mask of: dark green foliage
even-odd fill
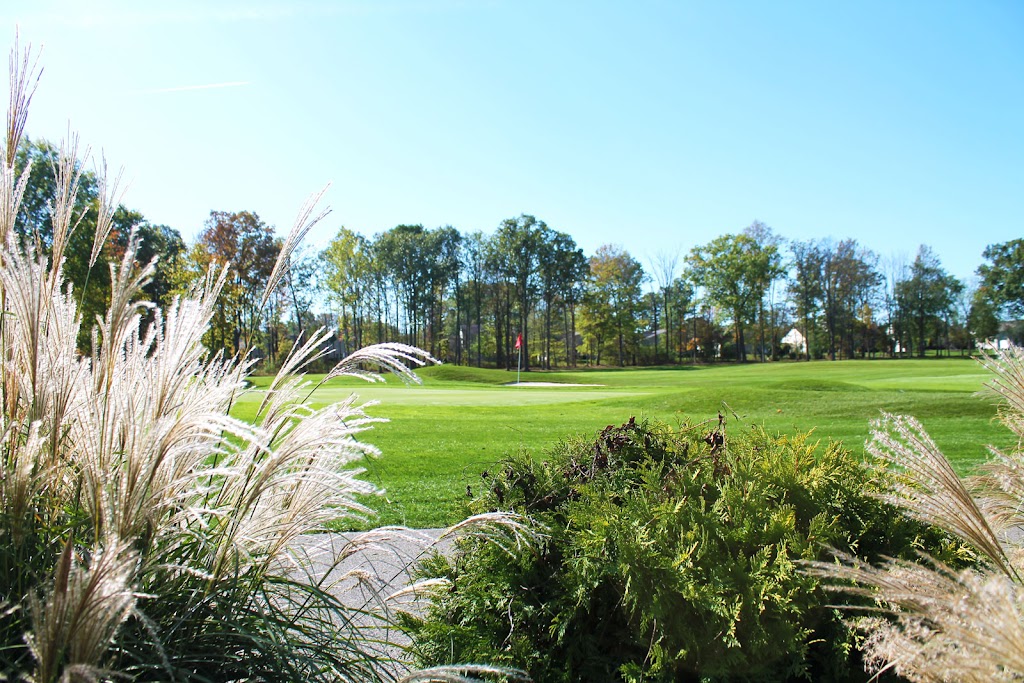
[[[991,301],[1004,309],[1011,316],[1019,317],[1024,316],[1024,239],[1016,239],[1000,244],[989,245],[982,254],[987,261],[978,268],[978,274],[982,280],[982,286],[988,293]]]
[[[155,271],[150,281],[142,288],[147,299],[162,309],[166,309],[170,304],[174,294],[176,272],[182,267],[181,263],[186,253],[186,247],[178,231],[165,225],[154,225],[143,220],[140,213],[134,223],[142,241],[137,258],[139,264],[148,264],[155,259]],[[115,239],[123,240],[128,236],[124,231],[115,234]],[[119,214],[125,213],[124,208],[119,208],[115,221]]]
[[[257,570],[235,571],[213,589],[209,581],[185,574],[156,570],[142,579],[161,593],[161,599],[140,601],[137,617],[125,623],[114,646],[114,666],[141,681],[175,680],[216,683],[227,680],[294,681],[379,680],[382,659],[375,661],[367,648],[368,637],[350,620],[358,615],[310,577],[297,575],[294,580],[273,576]]]
[[[815,579],[800,572],[799,561],[824,558],[829,545],[870,558],[906,554],[921,543],[921,530],[870,496],[876,472],[835,443],[822,448],[807,435],[775,436],[758,427],[727,434],[723,423],[670,427],[631,421],[605,429],[595,438],[566,440],[540,460],[523,452],[483,475],[484,494],[472,502],[473,511],[511,509],[531,516],[549,527],[550,538],[538,551],[511,557],[498,547],[465,540],[451,559],[434,557],[426,572],[449,579],[451,587],[439,594],[423,619],[407,618],[424,664],[483,660],[525,668],[539,681],[812,680],[863,680],[852,637]]]
[[[97,317],[105,313],[110,298],[110,275],[107,262],[118,262],[123,255],[133,228],[143,238],[137,261],[144,266],[156,258],[156,269],[150,281],[143,289],[145,297],[163,309],[170,303],[173,272],[185,248],[179,232],[167,226],[149,224],[140,212],[119,205],[113,215],[110,239],[103,249],[99,261],[90,267],[90,262],[96,225],[100,188],[96,173],[83,169],[75,205],[75,215],[80,218],[70,236],[62,266],[64,275],[75,289],[75,296],[84,322],[79,338],[79,346],[84,352],[90,348],[92,327]],[[53,168],[59,157],[59,148],[44,140],[26,141],[18,150],[18,168],[24,168],[31,163],[26,190],[16,218],[15,229],[19,240],[36,245],[40,253],[49,255],[53,242],[52,205],[58,191]]]

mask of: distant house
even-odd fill
[[[1018,338],[1021,330],[1024,325],[1024,321],[1011,321],[1000,323],[999,331],[994,337],[977,342],[978,349],[989,350],[1004,350],[1009,348]]]
[[[789,346],[790,348],[798,353],[807,353],[807,345],[805,337],[800,331],[795,328],[791,328],[782,338],[780,342]]]
[[[1004,350],[1009,348],[1012,342],[1008,336],[998,335],[996,337],[984,340],[978,343],[978,348],[984,350]]]

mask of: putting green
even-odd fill
[[[326,387],[317,391],[311,400],[313,405],[321,405],[344,400],[354,393],[363,401],[377,401],[390,405],[453,406],[504,406],[545,405],[607,399],[628,396],[641,396],[653,393],[636,390],[615,390],[584,387],[565,387],[553,388],[500,386],[496,387],[450,388],[438,388],[427,385],[403,386],[368,384],[363,386]],[[263,393],[258,391],[253,393],[253,400],[261,400],[254,397]]]

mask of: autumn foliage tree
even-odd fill
[[[191,251],[191,260],[198,273],[205,272],[212,263],[229,266],[229,275],[214,315],[209,334],[210,348],[223,348],[229,354],[241,354],[250,351],[260,338],[261,295],[268,281],[281,245],[272,228],[261,220],[257,214],[248,211],[236,212],[212,211]]]

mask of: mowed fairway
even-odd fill
[[[720,410],[726,417],[729,432],[761,424],[776,432],[814,431],[821,440],[838,439],[855,452],[862,453],[870,422],[883,411],[915,415],[962,472],[987,458],[986,444],[1009,446],[1009,432],[996,423],[993,396],[975,396],[990,376],[975,360],[943,359],[783,363],[539,373],[523,373],[522,381],[594,384],[602,386],[516,387],[503,384],[516,381],[514,372],[443,366],[420,370],[423,385],[406,386],[392,377],[386,384],[368,384],[352,380],[335,381],[317,391],[309,403],[317,406],[356,394],[364,401],[380,401],[369,413],[390,419],[360,437],[380,448],[384,455],[366,464],[367,478],[387,490],[385,495],[366,502],[380,513],[371,525],[399,524],[417,527],[445,526],[463,517],[467,488],[474,492],[482,483],[480,474],[510,452],[526,448],[542,459],[545,448],[571,434],[591,435],[608,424],[619,424],[634,416],[676,423],[683,420],[716,422]],[[262,392],[253,391],[240,400],[233,414],[251,420]],[[256,377],[257,388],[267,382]]]

